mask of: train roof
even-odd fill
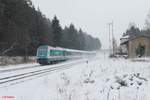
[[[93,51],[85,51],[81,50],[71,49],[66,48],[56,47],[57,49],[64,50],[70,52],[76,52],[80,53],[78,52],[83,53],[96,53]]]
[[[88,51],[78,50],[65,48],[59,47],[54,47],[47,45],[43,45],[39,46],[39,48],[46,47],[50,48],[48,49],[58,50],[62,50],[70,52],[77,52],[80,53],[78,52],[83,53],[90,53],[88,54],[92,53],[96,53],[93,51]]]

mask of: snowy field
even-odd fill
[[[106,54],[102,53],[100,53],[94,58],[88,60],[88,62],[86,61],[77,65],[72,65],[73,67],[72,68],[61,71],[54,72],[39,78],[34,78],[18,84],[15,84],[11,86],[0,88],[0,100],[150,100],[150,94],[149,96],[150,90],[150,61],[148,60],[135,60],[127,59],[129,60],[123,59],[109,59]]]

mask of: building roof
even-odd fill
[[[147,33],[143,33],[141,34],[136,34],[135,36],[129,37],[129,35],[124,36],[121,38],[120,39],[121,43],[119,44],[123,45],[128,43],[128,42],[140,37],[149,38],[150,40],[150,32],[149,34]]]
[[[129,39],[129,35],[125,35],[127,36],[122,36],[124,37],[120,38],[121,43],[120,44],[122,45],[128,43]]]
[[[149,38],[150,40],[150,35],[148,34],[140,34],[131,38],[129,38],[129,41],[131,41],[137,38],[144,37],[145,38]]]

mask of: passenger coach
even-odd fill
[[[47,45],[44,45],[40,46],[37,50],[37,61],[38,63],[43,65],[56,63],[59,62],[65,61],[69,59],[74,59],[81,58],[87,56],[96,54],[93,52],[83,51],[70,49],[60,48],[59,47],[55,48]]]

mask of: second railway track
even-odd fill
[[[82,61],[73,62],[61,65],[57,65],[54,67],[47,68],[34,70],[35,71],[31,71],[19,74],[11,75],[3,77],[0,78],[0,86],[2,85],[6,86],[5,85],[7,82],[8,84],[14,82],[27,78],[34,77],[32,76],[37,76],[48,73],[55,71],[58,71],[66,69],[71,68],[74,66],[72,65],[77,65],[78,64],[87,61],[85,60],[80,60]]]

